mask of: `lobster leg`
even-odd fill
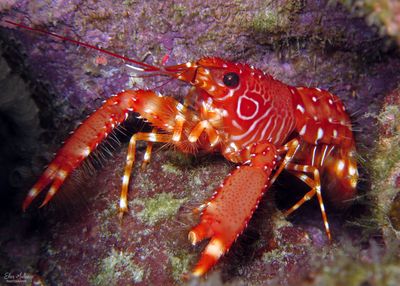
[[[309,186],[311,187],[311,190],[304,195],[298,202],[285,212],[285,215],[288,216],[293,212],[299,208],[304,203],[312,198],[316,195],[318,200],[325,229],[328,239],[331,240],[331,235],[329,225],[321,192],[320,174],[317,167],[306,165],[301,165],[289,163],[286,167],[287,170],[296,172],[291,174],[293,174]],[[313,179],[306,175],[304,173],[308,173],[313,174]],[[302,173],[297,173],[301,171]]]
[[[270,175],[276,164],[277,152],[275,147],[269,143],[259,143],[252,146],[250,163],[247,165],[238,166],[225,180],[202,211],[200,223],[190,231],[188,237],[192,244],[194,245],[204,239],[212,238],[203,252],[199,261],[192,272],[192,276],[200,276],[207,272],[219,259],[223,255],[227,252],[232,244],[244,229],[252,215],[266,189]]]
[[[172,134],[164,134],[156,133],[156,129],[155,127],[151,133],[137,133],[132,136],[129,143],[128,150],[122,184],[119,208],[119,215],[121,219],[123,215],[128,209],[128,202],[127,200],[129,183],[130,177],[135,160],[136,146],[136,141],[147,141],[147,146],[142,167],[143,169],[149,161],[152,150],[152,146],[154,142],[163,143],[167,143],[171,142],[180,143],[183,131],[183,126],[185,122],[185,116],[186,107],[173,99],[169,98],[161,98],[167,101],[163,104],[153,104],[144,111],[150,115],[149,121],[155,125],[169,129]],[[159,116],[155,113],[157,107]],[[162,114],[162,119],[160,116]]]
[[[188,140],[193,143],[197,141],[204,131],[207,135],[209,139],[211,147],[216,145],[220,139],[218,134],[217,132],[211,124],[207,120],[203,120],[196,124],[196,126],[194,127],[189,135]]]
[[[120,218],[122,218],[123,214],[128,211],[127,200],[128,190],[130,177],[132,170],[136,157],[136,141],[146,141],[150,143],[157,142],[165,142],[163,143],[171,142],[172,136],[168,134],[158,134],[153,132],[151,133],[137,133],[132,136],[129,142],[125,168],[123,177],[122,182],[122,187],[119,206]],[[151,147],[150,149],[150,153],[147,153],[150,145],[146,147],[145,160],[149,160],[149,157],[151,153]],[[149,154],[147,157],[146,155]]]
[[[286,152],[285,156],[282,162],[279,167],[274,174],[269,183],[269,185],[272,185],[283,170],[294,156],[299,147],[299,140],[295,138],[296,139],[293,139],[287,143],[282,147],[277,149],[277,152],[280,156],[280,154],[284,154]]]
[[[162,97],[151,91],[137,90],[128,90],[120,93],[107,99],[103,105],[80,125],[59,151],[37,182],[29,192],[22,206],[24,211],[32,202],[47,186],[51,184],[50,188],[41,206],[43,206],[51,200],[70,173],[79,166],[82,162],[108,135],[114,128],[125,120],[131,110],[139,113],[154,126],[165,130],[174,134],[182,132],[176,126],[174,118],[182,116],[185,110],[179,102],[169,97]],[[150,137],[148,141],[152,141]]]
[[[141,165],[142,170],[144,170],[149,162],[150,162],[153,146],[153,142],[149,141],[147,143],[146,149],[142,163],[142,167]],[[154,128],[153,127],[151,134],[157,135],[155,134],[157,134],[156,130],[158,129]]]

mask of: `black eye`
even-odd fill
[[[239,82],[239,76],[238,74],[234,72],[230,72],[230,73],[225,74],[223,78],[223,82],[227,87],[234,88],[238,86]]]

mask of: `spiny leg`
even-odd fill
[[[321,187],[319,170],[316,167],[307,165],[302,165],[290,163],[286,165],[286,169],[290,171],[294,171],[292,174],[296,176],[310,187],[312,189],[304,195],[298,202],[285,212],[286,217],[296,210],[303,204],[310,199],[316,195],[318,200],[325,229],[327,235],[329,240],[331,241],[331,235],[328,221],[325,209],[321,192]],[[314,174],[312,179],[304,173]]]
[[[128,150],[126,159],[126,163],[123,176],[121,193],[119,207],[119,215],[121,219],[123,215],[128,210],[127,199],[128,190],[130,177],[135,160],[136,154],[136,141],[145,141],[153,143],[154,142],[164,143],[171,142],[171,135],[167,134],[147,133],[140,132],[133,135],[130,140],[128,147]]]
[[[37,182],[29,192],[23,203],[23,210],[25,210],[40,193],[45,190],[48,185],[51,185],[41,206],[43,206],[51,200],[70,173],[80,165],[89,155],[108,135],[112,130],[126,119],[128,112],[134,109],[137,110],[135,104],[141,98],[152,96],[151,92],[138,90],[137,91],[127,90],[119,93],[106,100],[102,106],[85,120],[74,132],[71,136],[60,149],[52,161]]]
[[[89,155],[107,136],[113,129],[121,123],[126,120],[129,112],[135,111],[145,118],[155,128],[163,130],[179,139],[182,132],[182,125],[186,118],[191,118],[190,113],[184,106],[174,99],[170,97],[164,97],[152,91],[146,90],[128,90],[119,93],[107,99],[103,105],[80,125],[59,151],[56,156],[29,192],[23,203],[23,210],[25,210],[40,193],[49,185],[51,185],[42,206],[52,199],[69,174],[81,164]],[[151,151],[151,145],[147,150],[146,154],[150,157]],[[169,135],[168,142],[174,143],[174,140]]]

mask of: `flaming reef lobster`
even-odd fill
[[[287,216],[315,196],[318,200],[327,236],[332,239],[321,193],[321,179],[324,174],[324,191],[329,199],[339,203],[354,197],[358,176],[354,142],[350,120],[340,99],[328,92],[315,88],[289,86],[258,70],[245,64],[231,62],[218,58],[209,57],[173,66],[153,66],[117,55],[86,44],[44,31],[7,21],[7,23],[53,36],[104,52],[134,63],[141,72],[151,72],[185,81],[193,86],[184,105],[170,97],[165,97],[148,90],[131,90],[123,91],[105,101],[101,108],[88,117],[67,141],[30,191],[23,204],[24,211],[46,186],[51,185],[41,206],[49,202],[66,179],[113,129],[125,120],[130,112],[137,112],[154,127],[153,132],[147,133],[140,132],[133,135],[130,139],[122,183],[122,191],[119,204],[120,216],[127,211],[127,195],[131,171],[135,160],[136,141],[148,141],[144,161],[149,162],[152,151],[152,144],[157,142],[173,144],[184,153],[195,153],[200,150],[208,152],[219,152],[228,160],[238,164],[208,201],[199,207],[201,214],[200,223],[190,231],[188,237],[193,245],[204,239],[210,239],[199,261],[192,272],[193,276],[200,276],[207,272],[228,250],[247,225],[262,196],[284,168],[312,188],[296,204],[286,211]]]

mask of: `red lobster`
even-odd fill
[[[135,161],[136,141],[148,141],[144,161],[149,162],[154,142],[174,144],[181,152],[194,154],[200,150],[208,152],[219,152],[228,160],[238,164],[208,201],[199,207],[201,214],[200,223],[189,232],[188,238],[194,245],[205,239],[211,239],[192,272],[192,276],[200,276],[207,272],[228,250],[245,228],[264,193],[284,169],[288,171],[308,185],[311,189],[296,204],[286,211],[287,216],[315,195],[318,200],[327,236],[332,239],[321,193],[321,174],[328,178],[324,191],[333,202],[343,202],[354,197],[358,176],[355,147],[350,120],[340,99],[328,92],[315,88],[289,86],[246,64],[234,63],[216,57],[209,57],[173,66],[153,66],[134,60],[123,58],[136,64],[142,72],[154,72],[184,81],[193,86],[187,101],[194,104],[183,104],[172,98],[159,95],[149,90],[128,90],[111,97],[95,112],[82,123],[59,151],[27,196],[23,204],[24,211],[47,186],[51,185],[41,206],[49,202],[66,179],[113,129],[124,121],[130,112],[137,112],[155,128],[149,133],[140,132],[133,135],[130,139],[123,178],[119,209],[121,215],[127,211],[127,193],[132,168]],[[11,24],[52,35],[91,48],[98,48],[53,34],[7,21]],[[114,56],[120,56],[101,50]]]

